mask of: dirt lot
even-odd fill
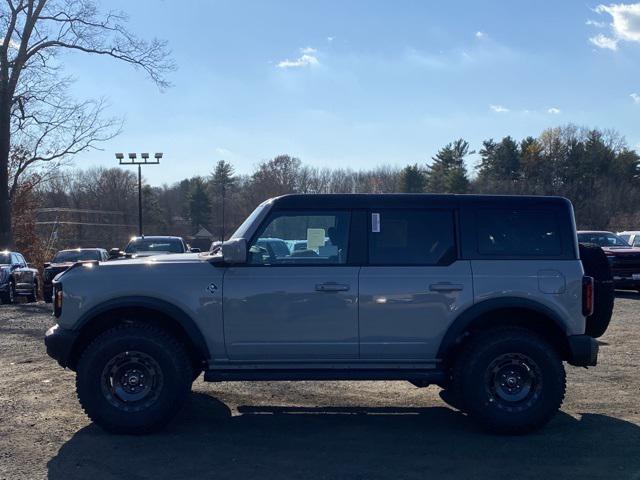
[[[61,370],[45,353],[42,340],[44,331],[53,323],[47,304],[0,306],[0,479],[106,479],[215,478],[252,479],[289,478],[320,479],[425,478],[558,479],[573,478],[640,479],[640,295],[630,294],[618,297],[613,325],[602,339],[601,364],[593,370],[569,368],[568,394],[562,411],[544,430],[525,437],[490,436],[478,430],[465,416],[445,406],[438,398],[436,388],[419,389],[403,382],[306,382],[205,384],[198,379],[188,405],[164,433],[144,437],[112,436],[89,423],[80,409],[74,394],[74,372]]]

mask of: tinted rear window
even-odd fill
[[[557,256],[562,254],[562,245],[559,224],[556,214],[552,211],[538,210],[496,209],[481,209],[476,212],[476,224],[478,253],[482,255],[513,257],[531,257]]]
[[[74,250],[68,251],[61,251],[56,254],[53,260],[53,263],[64,263],[82,261],[97,260],[101,260],[101,256],[99,251],[93,250],[84,250],[80,251]]]
[[[451,263],[456,257],[454,224],[452,212],[443,210],[378,210],[371,213],[369,240],[369,263],[375,265],[437,265]]]
[[[125,251],[126,253],[147,252],[159,252],[180,253],[184,253],[183,243],[178,239],[150,239],[139,239],[133,240],[126,246]]]

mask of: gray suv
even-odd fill
[[[405,380],[421,388],[433,384],[442,387],[441,398],[494,432],[523,433],[547,423],[561,406],[565,392],[564,361],[577,366],[595,366],[598,352],[597,341],[584,333],[593,309],[593,279],[586,276],[580,259],[572,206],[568,200],[556,197],[441,195],[288,195],[263,202],[225,243],[211,252],[151,257],[143,259],[79,264],[57,277],[54,286],[54,311],[58,324],[46,333],[48,355],[77,373],[77,395],[88,416],[109,432],[138,433],[158,430],[174,416],[189,393],[193,380],[204,372],[204,381],[353,380]]]

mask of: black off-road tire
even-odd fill
[[[456,396],[451,388],[446,388],[448,389],[443,389],[439,391],[439,395],[442,401],[453,408],[458,410],[464,412],[464,404],[462,399]]]
[[[579,246],[581,260],[586,275],[594,278],[594,313],[586,319],[586,326],[585,333],[593,338],[597,338],[601,336],[606,332],[613,314],[615,295],[614,283],[610,266],[607,258],[602,248],[597,245],[580,243]]]
[[[485,429],[494,433],[507,434],[523,434],[539,428],[551,420],[561,406],[566,390],[566,379],[564,367],[560,356],[548,342],[535,333],[523,328],[515,327],[498,327],[481,333],[471,339],[463,347],[455,363],[453,370],[451,388],[454,398],[462,399],[461,410],[467,413]],[[533,378],[529,395],[519,401],[508,401],[501,398],[506,388],[496,384],[495,380],[502,378],[502,368],[496,372],[494,365],[500,365],[503,358],[507,369],[527,371],[522,365],[514,367],[519,362],[530,367],[528,371]]]
[[[4,294],[3,294],[1,299],[3,304],[12,304],[16,303],[15,283],[11,279],[8,286],[8,291]]]
[[[27,297],[27,302],[31,302],[32,303],[37,302],[38,294],[38,285],[37,281],[35,281],[33,287],[33,293]]]
[[[117,326],[100,335],[83,351],[77,366],[76,387],[78,398],[83,409],[94,422],[108,432],[127,434],[143,434],[160,430],[177,414],[190,391],[193,374],[190,360],[183,345],[165,331],[152,325],[134,323]],[[124,400],[119,396],[126,396],[121,381],[119,389],[114,388],[116,378],[124,378],[123,370],[131,380],[130,371],[141,378],[141,372],[147,373],[147,386],[151,391],[141,400]],[[112,378],[109,374],[115,368],[120,370]]]

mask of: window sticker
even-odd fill
[[[372,213],[371,223],[372,227],[372,233],[380,233],[380,213]]]
[[[325,230],[322,228],[307,228],[307,250],[313,250],[317,251],[320,247],[325,245]]]

